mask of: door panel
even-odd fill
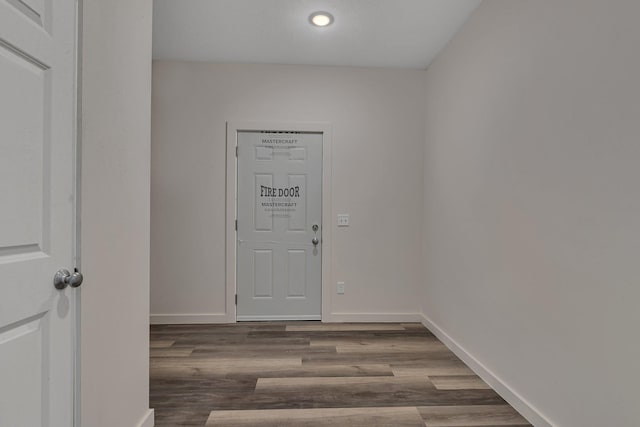
[[[288,287],[287,298],[306,298],[307,274],[306,262],[307,260],[307,254],[305,250],[301,249],[289,249],[287,262],[288,270],[288,281],[287,279]]]
[[[42,250],[43,230],[43,206],[46,194],[44,186],[42,162],[48,143],[44,134],[48,133],[44,121],[44,110],[49,107],[45,101],[47,70],[31,62],[28,57],[13,50],[0,44],[0,91],[3,95],[0,99],[0,117],[6,118],[0,131],[2,136],[2,157],[0,157],[0,169],[4,179],[0,184],[6,197],[3,201],[0,211],[0,224],[12,224],[6,228],[0,237],[0,244],[6,254],[10,252],[36,252]],[[21,191],[12,191],[16,181],[21,183]]]
[[[287,231],[292,232],[305,232],[307,229],[307,225],[306,198],[296,197],[296,208],[294,211],[288,212],[288,226]],[[302,174],[288,174],[288,187],[298,190],[307,188],[306,181],[307,176]]]
[[[254,261],[253,265],[254,271],[253,290],[254,288],[253,297],[256,298],[273,298],[273,251],[269,249],[256,249],[253,251],[254,255]]]
[[[0,416],[0,422],[19,420],[20,424],[15,425],[34,426],[40,425],[46,414],[46,409],[42,393],[37,393],[33,391],[45,389],[48,375],[48,366],[42,362],[46,361],[46,337],[48,333],[48,313],[41,313],[33,318],[26,319],[16,325],[10,325],[0,336],[0,366],[13,368],[0,370],[0,384],[10,384],[15,386],[10,390],[3,388],[0,397],[0,401],[11,402],[15,404],[3,406]],[[4,425],[13,425],[15,424],[0,424]],[[16,361],[21,361],[17,365]]]
[[[25,427],[48,426],[70,426],[73,422],[73,341],[72,316],[74,296],[70,289],[58,292],[51,281],[57,269],[73,267],[74,203],[75,57],[75,1],[64,0],[53,3],[49,0],[0,0],[0,139],[0,349],[0,426]]]
[[[321,319],[321,220],[322,188],[322,133],[238,132],[238,197],[237,266],[238,320]],[[312,244],[315,236],[318,240],[317,245]],[[318,224],[318,229],[314,231],[313,224]]]
[[[273,231],[273,217],[270,215],[264,215],[264,212],[254,209],[254,221],[252,225],[254,226],[254,231],[259,232],[269,232]],[[261,174],[257,173],[255,176],[255,188],[273,188],[273,174]],[[256,191],[254,200],[255,206],[259,206],[262,198],[261,192]]]

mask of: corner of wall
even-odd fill
[[[532,424],[537,427],[554,427],[552,423],[536,408],[515,391],[506,383],[469,352],[459,343],[423,313],[421,317],[421,323],[430,331],[484,381],[490,386],[515,409]]]

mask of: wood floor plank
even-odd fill
[[[300,357],[311,354],[336,354],[336,347],[322,346],[307,347],[298,346],[278,349],[274,344],[274,348],[270,348],[266,347],[261,350],[248,350],[244,349],[232,350],[221,347],[215,348],[204,348],[197,346],[190,355],[194,358],[227,358],[250,359],[258,357]]]
[[[392,371],[395,376],[414,376],[418,375],[437,376],[473,375],[476,374],[461,361],[439,360],[423,362],[421,366],[412,366],[392,365],[391,367]]]
[[[292,351],[298,351],[311,349],[310,342],[295,343],[261,342],[256,343],[252,341],[242,341],[244,342],[232,343],[226,343],[222,345],[215,343],[194,344],[194,347],[199,350],[205,350],[214,353],[233,352],[241,355],[246,352],[261,352],[266,351],[271,352],[286,353]],[[331,347],[335,350],[335,346],[327,345],[317,345],[318,348]]]
[[[245,333],[250,331],[271,330],[284,330],[289,323],[279,322],[241,322],[243,323],[229,324],[215,324],[215,331],[218,333],[226,332],[237,333]],[[165,325],[153,325],[151,332],[154,333],[177,333],[196,333],[204,331],[207,332],[211,330],[211,324],[169,324]]]
[[[361,343],[341,344],[335,345],[335,348],[338,353],[355,353],[372,352],[389,353],[422,352],[426,353],[433,352],[448,352],[449,350],[441,343],[377,343],[365,344]],[[315,347],[322,347],[320,346],[312,346]]]
[[[223,394],[227,395],[252,393],[255,388],[256,379],[242,379],[244,380],[222,378],[212,379],[192,378],[188,379],[180,378],[178,379],[167,379],[154,381],[150,388],[150,401],[162,408],[182,408],[186,406],[210,410],[214,408],[211,404]]]
[[[335,363],[348,364],[366,363],[373,364],[385,364],[404,365],[418,367],[428,364],[435,360],[458,361],[457,357],[450,351],[442,350],[444,351],[420,352],[348,352],[332,354],[309,354],[302,356],[303,364],[331,364]]]
[[[440,346],[444,344],[434,336],[422,335],[406,336],[408,335],[394,335],[372,336],[365,338],[360,334],[356,333],[346,337],[338,338],[328,338],[324,336],[316,336],[310,338],[309,346],[335,346],[350,345],[373,346],[388,346],[409,345],[429,345]]]
[[[425,340],[412,340],[391,339],[380,339],[353,341],[343,339],[335,340],[322,340],[312,339],[309,345],[311,347],[339,347],[343,349],[343,352],[372,352],[385,353],[397,352],[406,353],[428,351],[441,351],[446,352],[450,350],[442,343]]]
[[[154,427],[200,426],[204,426],[210,414],[210,410],[205,409],[186,404],[179,407],[166,407],[156,404],[154,408],[155,423]]]
[[[152,358],[150,362],[150,370],[152,375],[156,374],[161,376],[170,373],[186,376],[198,375],[200,373],[205,374],[220,374],[241,373],[250,370],[256,371],[274,369],[281,369],[285,368],[290,369],[301,366],[301,357],[281,358],[256,358],[252,359],[222,358],[209,359],[205,358]]]
[[[531,425],[521,415],[510,406],[506,405],[481,405],[467,406],[463,405],[455,406],[440,406],[418,407],[418,410],[425,421],[426,427],[456,427],[479,426],[526,426]]]
[[[428,376],[418,377],[392,377],[379,376],[377,377],[319,377],[277,378],[258,378],[255,391],[294,391],[307,392],[311,389],[315,390],[328,388],[335,389],[342,387],[346,387],[353,391],[357,388],[364,388],[370,391],[375,389],[390,390],[394,388],[410,388],[410,387],[435,389]]]
[[[471,389],[489,389],[492,388],[479,377],[476,375],[455,375],[443,376],[431,375],[429,377],[437,389],[442,390]]]
[[[246,427],[254,426],[269,427],[332,427],[338,426],[349,427],[423,427],[423,421],[415,407],[393,407],[389,408],[338,408],[304,409],[258,410],[246,411],[212,411],[206,425],[211,426]]]
[[[264,409],[311,408],[326,408],[371,407],[412,406],[424,405],[430,406],[471,405],[497,405],[506,403],[492,390],[455,390],[451,391],[430,389],[426,387],[407,388],[395,387],[386,390],[378,389],[367,389],[363,387],[334,387],[336,388],[312,389],[308,392],[302,393],[298,391],[256,391],[251,394],[228,394],[217,396],[215,408],[219,410]]]
[[[315,339],[319,338],[332,339],[391,339],[395,338],[399,339],[406,338],[410,339],[428,337],[433,336],[424,331],[400,330],[364,330],[360,331],[338,330],[311,330],[307,331],[257,331],[249,332],[246,336],[247,339],[290,339],[294,338]]]
[[[150,348],[150,358],[166,358],[168,357],[173,358],[185,358],[190,356],[195,349],[192,347],[186,347],[180,348],[171,347],[167,348]]]
[[[210,378],[194,377],[187,377],[185,378],[168,378],[155,380],[150,386],[150,391],[165,390],[170,394],[187,392],[189,390],[200,392],[212,393],[216,393],[232,391],[254,391],[258,380],[254,378],[241,378],[219,377]]]
[[[236,345],[266,345],[270,344],[279,345],[309,345],[310,339],[307,337],[282,336],[277,338],[260,334],[252,336],[236,335],[227,334],[221,335],[210,335],[198,334],[196,335],[175,335],[168,336],[176,341],[174,346],[195,346],[204,344],[217,346]]]
[[[175,342],[174,340],[150,340],[150,348],[167,348],[172,346]]]
[[[350,377],[363,376],[394,376],[390,365],[380,364],[342,365],[337,364],[331,365],[305,366],[301,365],[293,367],[289,366],[266,367],[262,366],[232,370],[228,371],[224,369],[212,368],[207,364],[186,367],[177,363],[173,366],[151,366],[150,370],[152,378],[157,379],[198,377],[203,378],[254,378],[305,377],[341,377],[346,376]]]
[[[379,364],[345,365],[335,364],[333,365],[317,365],[315,366],[303,365],[294,369],[288,368],[276,370],[265,370],[239,373],[228,375],[228,377],[243,377],[249,375],[254,377],[267,378],[284,378],[307,377],[351,377],[388,376],[394,376],[390,365]]]
[[[287,325],[285,330],[288,331],[364,331],[405,331],[405,329],[402,325],[389,323],[382,323],[378,324],[370,323],[315,323],[313,324]]]

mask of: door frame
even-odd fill
[[[332,166],[331,161],[332,157],[331,152],[332,139],[331,124],[326,122],[290,122],[228,121],[226,129],[226,203],[225,250],[226,254],[225,271],[226,282],[225,311],[224,321],[228,323],[235,323],[237,311],[235,296],[237,292],[237,279],[236,275],[237,261],[237,233],[235,227],[235,223],[237,216],[237,179],[238,167],[236,154],[237,140],[237,133],[243,131],[263,131],[267,130],[318,133],[322,133],[322,220],[321,225],[322,246],[321,317],[322,321],[326,321],[330,318],[332,271],[332,180],[331,176]]]
[[[75,83],[74,88],[74,138],[73,158],[74,170],[74,221],[73,252],[75,268],[82,272],[81,239],[81,219],[82,203],[81,199],[82,169],[82,92],[83,26],[83,0],[76,0],[75,14],[76,12],[75,26],[74,79]],[[82,303],[82,292],[80,287],[74,291],[74,304],[72,324],[73,346],[73,423],[74,427],[81,427],[81,404],[82,400],[81,377],[81,354],[82,340],[81,333]]]

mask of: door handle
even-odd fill
[[[316,246],[318,245],[319,241],[318,237],[317,239],[317,234],[319,227],[316,223],[312,227],[313,233],[314,231],[314,236],[312,240],[313,245]]]
[[[59,290],[65,289],[68,286],[75,288],[79,287],[83,281],[83,276],[81,272],[76,271],[72,273],[65,269],[60,269],[54,276],[53,283],[55,288]]]

